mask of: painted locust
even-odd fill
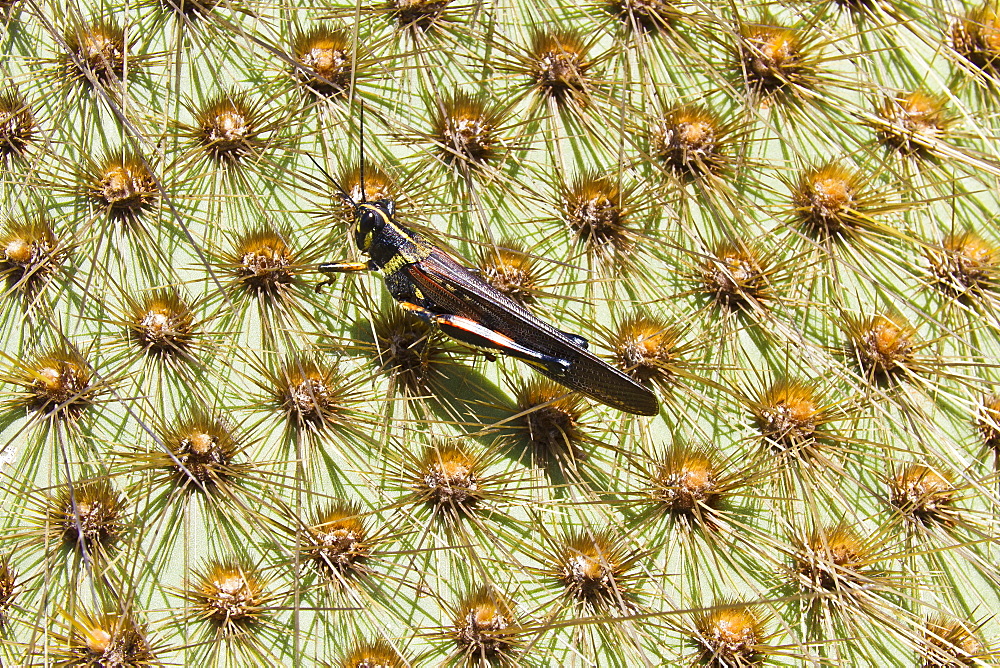
[[[658,414],[657,399],[652,391],[591,353],[586,339],[560,330],[535,316],[522,305],[485,281],[447,253],[396,221],[394,201],[386,199],[356,202],[335,182],[343,199],[354,208],[356,246],[369,258],[367,262],[338,262],[321,264],[318,270],[324,273],[381,271],[388,291],[402,307],[435,326],[452,338],[473,347],[510,356],[525,362],[552,380],[619,410],[640,415]]]

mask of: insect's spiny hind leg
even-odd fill
[[[541,367],[554,376],[562,376],[568,371],[571,365],[570,361],[545,354],[527,347],[500,333],[483,326],[470,319],[460,316],[435,313],[425,308],[410,302],[399,302],[402,307],[426,321],[436,325],[448,336],[463,343],[481,349],[494,350],[536,366]]]
[[[331,263],[323,263],[318,266],[318,271],[328,274],[341,273],[351,273],[356,272],[369,271],[371,266],[366,262],[333,262]]]
[[[318,266],[318,271],[322,273],[335,275],[339,273],[351,273],[371,270],[368,262],[334,262],[332,263],[323,263]],[[330,276],[332,277],[317,284],[315,288],[316,292],[322,292],[323,287],[334,284],[334,276]]]

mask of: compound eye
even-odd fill
[[[372,231],[382,223],[382,217],[379,212],[370,208],[366,207],[359,210],[359,231],[366,234]]]

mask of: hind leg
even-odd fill
[[[438,314],[410,302],[400,302],[401,306],[426,321],[436,325],[449,337],[476,348],[499,352],[544,369],[553,375],[560,376],[566,373],[570,366],[570,361],[542,353],[518,343],[509,337],[481,325],[470,319],[461,316]]]

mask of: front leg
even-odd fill
[[[327,274],[350,273],[369,271],[371,268],[367,262],[334,262],[332,263],[323,263],[318,266],[318,271]],[[323,287],[333,283],[334,278],[333,277],[321,282],[316,285],[316,292],[321,292]]]
[[[437,326],[449,337],[476,348],[499,352],[544,369],[555,376],[563,376],[571,366],[571,361],[541,353],[517,342],[505,335],[490,329],[468,318],[447,314],[438,314],[411,302],[401,301],[400,306],[428,322]]]

